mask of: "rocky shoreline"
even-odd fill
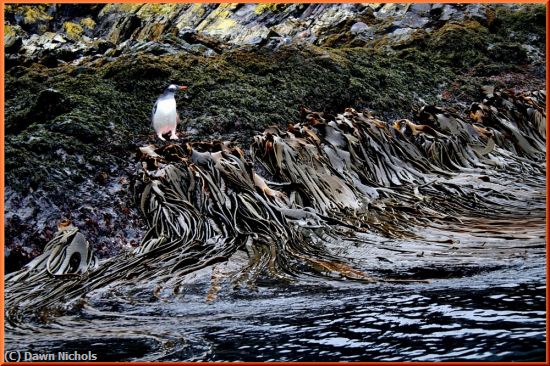
[[[545,89],[545,8],[537,5],[398,5],[236,5],[232,4],[158,5],[119,4],[115,5],[7,5],[6,10],[5,62],[6,66],[6,153],[6,271],[14,271],[41,253],[55,232],[56,223],[65,218],[72,220],[93,245],[100,257],[107,258],[140,244],[147,228],[131,193],[137,169],[139,147],[154,141],[148,118],[155,97],[170,81],[189,83],[188,99],[178,99],[186,141],[221,139],[245,145],[268,126],[300,122],[303,108],[324,112],[328,119],[350,107],[361,111],[365,109],[386,120],[406,117],[415,120],[414,110],[426,103],[456,108],[458,114],[468,120],[470,103],[483,98],[481,87],[488,84],[518,91]]]
[[[205,302],[213,302],[222,288],[229,292],[243,287],[254,289],[261,280],[289,283],[312,280],[349,280],[361,283],[410,282],[457,276],[520,264],[527,258],[539,259],[544,256],[546,93],[542,91],[519,93],[497,91],[486,87],[486,99],[469,107],[471,122],[464,121],[454,110],[424,105],[416,115],[417,124],[404,118],[389,124],[368,113],[349,109],[333,118],[317,112],[305,111],[304,122],[282,128],[272,126],[256,137],[247,152],[228,142],[216,141],[140,146],[140,159],[134,191],[136,204],[147,221],[147,231],[136,248],[127,248],[121,253],[101,261],[79,229],[64,221],[42,255],[6,278],[6,305],[10,321],[14,326],[24,318],[78,309],[81,303],[97,301],[106,289],[126,294],[141,291],[157,299],[173,299],[196,280],[209,287]]]

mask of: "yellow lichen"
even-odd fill
[[[174,3],[166,4],[153,3],[149,3],[142,6],[136,14],[141,18],[147,18],[156,15],[168,15],[173,14],[179,5]]]
[[[24,14],[24,24],[31,24],[35,23],[39,21],[47,21],[52,19],[52,17],[46,13],[46,6],[42,5],[30,5],[26,6],[21,6],[15,11]]]
[[[190,13],[195,15],[200,18],[205,15],[205,9],[203,4],[194,4],[190,11]]]
[[[255,13],[259,15],[262,14],[267,11],[274,12],[278,12],[285,9],[287,5],[286,4],[276,3],[263,3],[256,5],[255,10],[254,8]]]
[[[5,25],[4,28],[4,37],[16,36],[16,32],[14,28],[15,27],[13,27],[9,25]]]
[[[218,4],[218,7],[209,14],[206,19],[197,26],[197,31],[208,30],[221,31],[226,30],[236,25],[235,21],[231,19],[228,19],[232,13],[231,11],[236,8],[237,4],[226,3]]]
[[[80,25],[90,30],[94,28],[96,24],[94,20],[88,17],[80,20]]]
[[[66,22],[62,25],[68,38],[75,40],[79,39],[82,34],[83,30],[83,29],[79,24],[71,22]]]
[[[109,4],[105,5],[99,14],[100,17],[104,15],[105,14],[112,12],[120,12],[137,13],[143,5],[144,4],[124,3],[119,3],[117,4]]]
[[[215,30],[220,31],[229,29],[236,25],[235,21],[231,19],[220,19],[215,22],[206,28],[210,30]]]

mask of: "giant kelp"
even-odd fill
[[[461,226],[463,217],[519,218],[526,203],[520,196],[504,188],[516,174],[535,187],[545,180],[545,91],[516,93],[485,88],[486,100],[472,105],[466,117],[451,109],[425,105],[416,112],[414,121],[403,119],[388,123],[365,111],[348,110],[334,117],[303,109],[303,122],[289,125],[285,131],[275,126],[256,136],[248,152],[223,140],[141,147],[134,193],[137,203],[147,221],[149,229],[140,246],[132,252],[97,262],[84,238],[73,228],[61,230],[50,243],[45,253],[20,270],[6,276],[6,309],[12,325],[21,315],[58,307],[106,288],[125,290],[140,288],[151,289],[154,298],[163,287],[178,292],[185,283],[184,276],[214,264],[228,261],[238,252],[246,252],[248,260],[232,271],[229,277],[234,285],[253,285],[259,277],[271,277],[284,281],[292,281],[302,277],[345,278],[362,282],[393,281],[391,277],[374,277],[365,267],[337,255],[333,249],[345,240],[357,241],[364,249],[376,244],[360,238],[360,233],[370,233],[390,239],[407,238],[422,239],[421,227],[428,224]]]

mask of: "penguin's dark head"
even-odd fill
[[[178,90],[186,90],[189,88],[186,86],[181,86],[173,84],[171,84],[166,88],[165,92],[174,93]]]

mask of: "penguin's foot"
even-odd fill
[[[179,140],[178,136],[174,133],[172,133],[170,137],[171,140]]]
[[[163,138],[162,134],[158,134],[157,137],[158,135],[159,139],[163,140],[161,141],[166,141],[164,137]]]

